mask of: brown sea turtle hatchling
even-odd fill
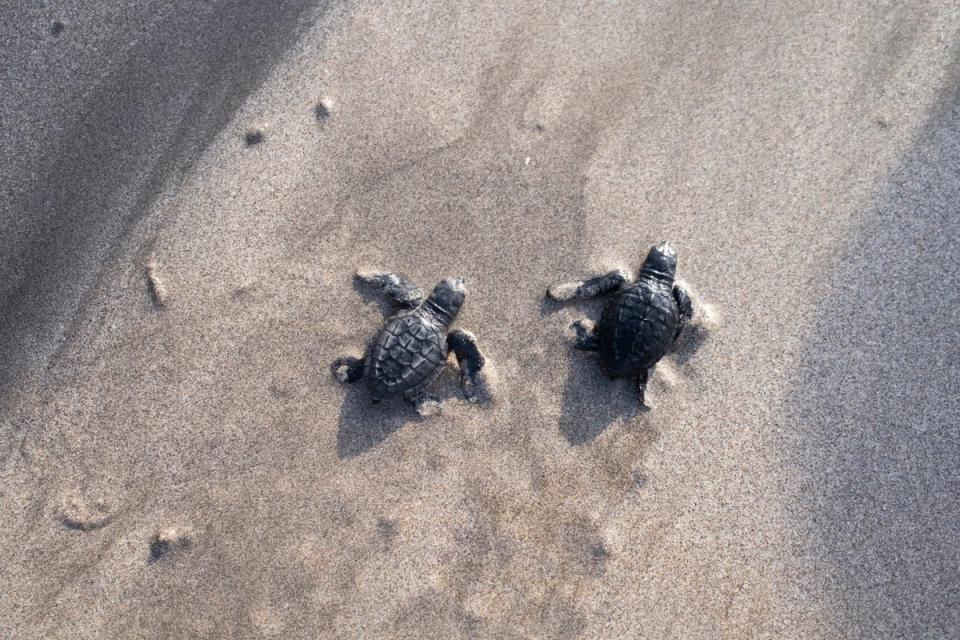
[[[382,271],[358,270],[357,278],[382,290],[399,308],[387,321],[368,348],[364,358],[342,357],[333,362],[334,375],[342,382],[351,383],[364,379],[375,404],[388,397],[402,397],[415,406],[422,415],[434,413],[440,408],[439,401],[427,395],[425,390],[441,375],[450,352],[455,353],[460,369],[460,384],[466,400],[474,402],[478,399],[478,375],[486,363],[474,336],[466,331],[449,329],[465,300],[466,291],[463,278],[448,278],[437,284],[430,296],[424,300],[422,291],[398,274]]]
[[[693,316],[692,304],[688,292],[680,285],[675,283],[677,255],[667,241],[651,248],[641,268],[638,278],[631,283],[628,274],[619,270],[592,279],[555,285],[548,289],[547,295],[554,300],[563,301],[592,298],[607,293],[614,293],[604,308],[598,327],[588,320],[577,320],[572,326],[576,331],[576,348],[599,353],[603,369],[611,379],[632,378],[636,379],[641,404],[643,404],[647,382],[657,362],[670,351],[685,325]]]

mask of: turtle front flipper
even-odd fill
[[[364,371],[364,359],[347,356],[339,358],[332,363],[332,371],[337,380],[343,383],[351,384],[356,382],[362,378]]]
[[[404,308],[411,309],[420,305],[424,297],[422,290],[399,274],[373,269],[366,269],[362,268],[357,270],[356,275],[359,279],[382,290],[396,305]]]
[[[574,322],[571,326],[576,332],[575,348],[586,351],[596,352],[600,350],[600,341],[596,326],[592,321],[586,319],[582,319]]]
[[[557,284],[548,288],[547,295],[552,299],[558,301],[567,301],[577,299],[588,299],[617,290],[630,280],[627,273],[622,270],[616,270],[603,275],[583,281],[576,281]]]
[[[679,312],[679,319],[674,336],[674,340],[677,340],[687,323],[692,319],[693,315],[692,301],[688,292],[682,284],[678,283],[673,285],[672,294],[678,306]]]
[[[457,359],[460,370],[460,385],[466,399],[471,402],[477,402],[479,398],[478,392],[480,387],[479,374],[485,364],[485,359],[478,347],[475,336],[470,332],[458,329],[449,333],[447,337],[448,350],[453,352]]]

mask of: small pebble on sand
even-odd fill
[[[148,291],[152,304],[158,309],[163,308],[166,304],[168,296],[167,290],[158,273],[158,264],[154,261],[150,261],[147,265],[145,271],[145,275],[147,282]]]
[[[323,121],[332,115],[333,107],[333,102],[330,98],[324,97],[319,100],[314,109],[315,116],[318,121]]]
[[[175,527],[168,527],[157,531],[151,536],[149,547],[148,564],[153,564],[166,557],[175,550],[188,550],[192,546],[193,540],[193,531],[187,528]]]

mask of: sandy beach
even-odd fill
[[[0,439],[0,638],[610,638],[948,639],[960,637],[960,9],[951,1],[627,3],[393,1],[13,2],[0,25]],[[361,355],[391,309],[384,298],[354,279],[356,268],[370,265],[403,272],[426,291],[446,276],[464,276],[469,296],[454,326],[474,332],[486,356],[493,401],[475,406],[462,400],[453,361],[432,390],[445,400],[441,415],[424,418],[400,401],[373,405],[363,384],[341,385],[330,373],[336,357]],[[656,369],[643,412],[630,382],[605,379],[594,355],[572,349],[572,321],[599,317],[603,300],[561,305],[544,299],[547,285],[621,268],[635,274],[650,246],[668,238],[679,254],[679,275],[697,293],[697,323]]]

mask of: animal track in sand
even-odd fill
[[[602,576],[605,572],[610,553],[603,541],[598,527],[591,522],[584,520],[568,522],[561,525],[558,534],[559,547],[570,562],[577,573],[594,578]]]
[[[643,489],[646,484],[647,484],[648,480],[645,474],[639,471],[634,471],[631,476],[634,484],[637,489]]]
[[[97,530],[107,525],[115,518],[116,514],[114,507],[105,500],[100,499],[89,502],[77,493],[71,493],[64,498],[58,512],[57,516],[61,523],[68,528],[85,532]]]
[[[395,522],[389,519],[383,518],[378,518],[376,522],[376,529],[378,534],[383,541],[388,544],[391,543],[397,534],[397,528]]]

